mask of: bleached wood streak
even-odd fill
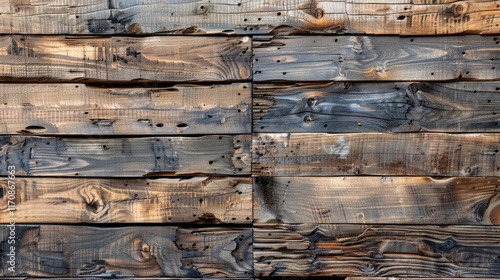
[[[500,80],[500,68],[498,64],[500,57],[500,37],[488,36],[458,36],[430,37],[360,36],[286,36],[254,38],[254,81],[327,81],[331,80],[340,81],[432,81],[455,80]]]
[[[254,219],[258,222],[279,221],[287,223],[349,223],[356,224],[360,223],[373,224],[421,224],[500,225],[500,181],[497,177],[489,178],[471,178],[459,177],[438,179],[426,177],[256,177],[254,184],[255,194]]]
[[[226,178],[206,177],[195,177],[191,179],[102,179],[60,178],[15,178],[17,195],[15,200],[16,210],[15,215],[16,223],[189,223],[209,224],[230,223],[252,223],[252,186],[250,178],[230,177]],[[0,217],[1,221],[9,221],[8,203],[7,199],[8,187],[6,182],[1,182]]]
[[[17,265],[15,275],[9,274],[5,268],[6,262],[1,263],[1,276],[76,277],[155,277],[217,277],[221,278],[232,277],[247,277],[252,275],[252,229],[222,228],[187,229],[176,227],[140,227],[100,228],[80,226],[54,226],[50,225],[18,226],[16,232],[17,241],[16,246]],[[6,242],[9,235],[9,227],[4,225],[0,227],[0,242]],[[2,260],[6,258],[7,250],[3,250]]]
[[[247,80],[251,79],[250,61],[251,55],[251,39],[247,37],[188,37],[184,36],[164,37],[90,37],[46,36],[30,36],[10,35],[0,37],[0,80],[5,81],[21,80],[36,81],[114,81],[133,82],[156,81],[169,82],[202,81],[226,81]]]
[[[7,134],[25,133],[38,134],[96,134],[100,135],[189,134],[234,134],[251,132],[251,91],[249,83],[205,86],[197,85],[178,85],[166,88],[110,88],[97,87],[81,84],[0,84],[0,133]]]
[[[66,138],[19,136],[3,136],[0,140],[0,175],[7,175],[7,165],[15,166],[17,175],[40,176],[55,176],[114,177],[169,176],[205,174],[249,175],[251,162],[250,147],[250,135],[220,136],[216,136],[184,137],[105,138],[98,136],[88,136],[84,138]]]
[[[324,132],[328,133],[351,132],[421,132],[425,131],[440,132],[500,132],[500,82],[412,83],[402,82],[386,83],[333,82],[329,83],[277,84],[254,84],[253,113],[255,132]]]
[[[256,224],[254,228],[254,250],[255,274],[261,276],[337,276],[390,277],[461,277],[484,278],[500,276],[500,269],[498,265],[500,250],[500,226],[416,226],[362,225],[308,224]]]
[[[218,1],[196,0],[192,1],[154,0],[138,1],[96,0],[81,2],[70,0],[48,0],[43,2],[32,0],[13,0],[0,8],[0,33],[46,34],[149,34],[153,33],[174,34],[264,34],[280,32],[292,33],[301,32],[326,34],[333,33],[352,33],[418,35],[439,34],[443,35],[467,33],[484,34],[500,33],[500,10],[497,1],[478,0],[474,1],[450,1],[446,0],[432,1],[416,1],[404,0],[394,1],[336,0],[314,1],[300,0],[276,1],[254,0],[247,1],[233,0]]]
[[[367,133],[330,135],[326,134],[262,134],[253,135],[253,174],[268,176],[328,176],[351,175],[407,175],[430,176],[500,176],[500,134],[441,134],[437,133],[397,134]]]

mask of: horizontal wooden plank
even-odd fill
[[[0,80],[5,81],[20,80],[32,80],[45,81],[49,80],[64,81],[163,81],[177,82],[182,81],[223,81],[246,80],[251,79],[250,58],[251,39],[247,37],[188,37],[184,36],[164,37],[91,37],[36,36],[9,35],[0,37]]]
[[[166,88],[110,88],[96,87],[83,84],[0,84],[0,134],[12,134],[24,132],[35,134],[97,134],[101,135],[128,134],[238,134],[251,132],[251,91],[249,83],[205,86],[197,85],[178,85]]]
[[[306,224],[254,225],[254,248],[255,274],[263,276],[361,276],[370,277],[374,276],[397,277],[500,277],[499,257],[500,251],[500,227],[496,226],[397,226]]]
[[[346,277],[346,280],[422,280],[422,278],[415,278],[403,277],[405,278],[397,277]],[[454,279],[467,280],[477,280],[477,278],[467,278],[457,277],[455,278],[425,278],[425,280],[450,280]],[[499,279],[497,278],[485,278],[481,277],[481,279],[488,280]]]
[[[249,175],[251,162],[250,145],[250,135],[223,136],[214,135],[198,137],[114,138],[105,138],[98,136],[89,136],[85,138],[71,138],[24,136],[4,136],[0,138],[0,175],[8,175],[7,166],[14,166],[17,175],[38,176],[72,176],[95,177],[129,177],[152,176],[167,176],[208,174]]]
[[[252,0],[248,1],[232,0],[213,2],[202,0],[188,1],[158,0],[136,1],[94,0],[81,3],[67,0],[27,1],[16,0],[1,6],[0,33],[59,34],[140,34],[146,33],[189,34],[215,33],[222,34],[265,34],[275,32],[349,33],[395,34],[449,34],[472,33],[483,34],[499,33],[500,16],[497,2],[484,0],[474,1],[412,1],[406,0],[390,1],[341,0],[308,1],[304,0],[278,1]]]
[[[267,37],[254,40],[254,81],[282,80],[287,81],[325,81],[329,80],[346,81],[435,81],[463,79],[468,80],[500,80],[500,68],[498,64],[500,57],[500,37],[472,35],[468,36],[416,37],[360,36],[295,36]]]
[[[15,272],[8,271],[9,264],[5,261],[0,264],[2,276],[29,276],[62,277],[68,276],[125,277],[141,276],[150,277],[244,277],[252,275],[252,229],[220,228],[186,229],[175,227],[143,227],[99,228],[79,226],[63,226],[41,225],[39,226],[15,226],[14,236],[16,241],[4,249],[1,258],[6,261],[13,245],[16,256],[15,261]],[[3,244],[7,243],[12,234],[7,225],[0,227],[0,239]]]
[[[254,86],[253,113],[255,132],[325,132],[329,133],[350,132],[421,132],[425,131],[440,132],[500,132],[500,84],[496,82],[419,83],[364,83],[333,82],[329,83],[285,84],[259,84]]]
[[[8,180],[1,181],[0,219],[6,222],[12,212],[8,210],[15,211],[16,223],[150,223],[193,223],[208,224],[231,223],[251,223],[252,218],[252,184],[250,178],[237,177],[227,178],[205,177],[196,177],[189,179],[99,179],[63,178],[26,178],[20,177],[11,181],[15,187],[14,204],[8,205],[8,193],[9,189]]]
[[[444,179],[438,179],[426,177],[256,177],[254,182],[255,196],[254,219],[258,222],[280,221],[287,223],[351,223],[384,224],[421,224],[500,225],[500,178],[473,178],[459,177]]]
[[[286,134],[254,134],[252,147],[253,155],[253,174],[268,176],[324,176],[347,175],[408,175],[431,176],[500,176],[500,134],[443,134],[435,133],[401,134],[368,133],[331,135],[325,134]]]

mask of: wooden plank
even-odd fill
[[[12,134],[26,132],[34,134],[97,134],[101,135],[128,134],[208,134],[251,133],[251,113],[249,108],[251,103],[251,91],[249,83],[205,86],[199,85],[178,85],[166,88],[140,88],[130,87],[126,88],[98,87],[82,84],[0,84],[0,134]]]
[[[403,277],[405,278],[397,277],[347,277],[346,280],[422,280],[422,278],[415,278]],[[458,277],[456,278],[425,278],[425,280],[450,280],[454,279],[467,280],[477,280],[477,278],[466,278]],[[485,278],[481,277],[481,279],[488,280],[498,279],[496,278]]]
[[[253,145],[253,174],[267,176],[325,176],[348,175],[407,175],[430,176],[500,176],[500,134],[443,134],[435,133],[401,134],[360,133],[331,135],[325,134],[254,134]]]
[[[399,34],[407,35],[440,34],[444,35],[465,33],[488,34],[499,33],[500,16],[497,2],[492,0],[458,1],[441,0],[437,1],[417,1],[401,0],[397,1],[335,0],[308,1],[304,0],[276,1],[254,0],[245,1],[235,0],[228,0],[216,2],[203,0],[187,1],[160,0],[132,1],[122,1],[94,0],[83,3],[67,0],[54,0],[40,1],[15,0],[0,7],[0,33],[46,34],[149,34],[153,33],[176,34],[266,34],[275,32],[346,33]]]
[[[0,76],[2,81],[32,80],[45,81],[49,80],[64,81],[127,81],[138,82],[146,80],[175,82],[184,81],[224,81],[247,80],[251,79],[250,58],[251,39],[247,37],[188,37],[184,36],[164,37],[91,37],[37,36],[8,35],[10,36],[0,36]]]
[[[261,276],[356,276],[371,277],[376,276],[393,277],[500,277],[499,257],[500,251],[500,226],[398,226],[307,224],[289,224],[273,225],[261,224],[254,227],[254,250],[255,274]]]
[[[344,81],[408,81],[477,80],[500,80],[500,68],[497,63],[500,58],[500,37],[471,35],[469,36],[422,37],[354,36],[286,36],[255,39],[254,44],[254,81],[261,81],[275,80],[280,81],[325,81],[329,80]]]
[[[471,178],[461,177],[437,179],[426,177],[256,177],[254,182],[255,196],[254,219],[258,222],[278,221],[288,223],[341,223],[394,224],[421,224],[500,225],[500,178]]]
[[[7,263],[2,261],[2,276],[37,276],[48,277],[83,276],[106,277],[196,277],[246,277],[252,274],[252,229],[220,228],[186,229],[175,227],[142,227],[100,228],[80,226],[66,226],[40,225],[38,226],[15,226],[16,242],[12,245],[16,254],[15,273],[7,271]],[[10,235],[9,226],[1,226],[0,239],[5,245]],[[5,260],[10,252],[10,247],[2,252],[2,259]]]
[[[17,175],[38,176],[72,176],[95,177],[129,177],[152,176],[171,176],[205,174],[249,175],[251,162],[250,147],[250,135],[220,136],[215,135],[199,137],[180,137],[106,138],[98,136],[90,136],[83,138],[38,137],[26,136],[2,136],[0,143],[1,150],[0,163],[0,175],[7,175],[7,166],[14,166]]]
[[[238,177],[196,177],[188,179],[107,179],[55,178],[18,178],[13,180],[17,195],[14,200],[16,223],[193,223],[208,224],[231,223],[251,223],[252,218],[252,184],[250,178]],[[10,213],[7,198],[8,189],[7,180],[3,180],[1,187],[1,193],[0,209],[5,210],[0,213],[0,220],[8,221]]]
[[[257,132],[323,132],[327,133],[352,132],[420,132],[424,131],[441,132],[500,132],[500,110],[499,82],[417,83],[364,83],[332,82],[330,83],[284,84],[259,84],[254,86],[253,113],[254,125],[253,129]]]

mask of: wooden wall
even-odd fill
[[[500,5],[499,1],[388,0],[190,1],[154,0],[135,1],[12,0],[0,2],[0,221],[0,276],[21,279],[44,277],[57,278],[237,278],[333,276],[355,280],[378,279],[403,279],[500,278]]]

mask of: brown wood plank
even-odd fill
[[[252,217],[252,184],[250,178],[230,177],[225,178],[209,177],[196,177],[189,179],[99,179],[63,178],[24,178],[20,177],[13,180],[17,195],[14,200],[16,223],[155,223],[193,223],[208,224],[231,223],[251,223]],[[0,204],[0,220],[5,221],[9,220],[8,189],[7,180],[3,180]]]
[[[417,278],[403,277],[405,278],[397,277],[346,277],[346,280],[422,280],[422,278]],[[426,276],[425,280],[450,280],[454,279],[467,280],[477,280],[477,278],[464,278],[460,277],[452,278],[427,278]],[[497,278],[485,278],[481,277],[480,279],[488,280],[499,279]]]
[[[469,36],[422,37],[354,36],[325,36],[321,37],[303,36],[297,36],[263,37],[254,41],[254,81],[261,81],[275,80],[280,81],[325,81],[329,80],[344,81],[431,81],[454,80],[462,79],[467,80],[500,80],[500,69],[498,61],[500,57],[500,37],[471,35]]]
[[[14,166],[17,175],[38,176],[72,176],[95,177],[129,177],[152,176],[170,176],[204,174],[249,175],[251,162],[250,147],[250,135],[220,136],[186,137],[105,138],[98,136],[89,136],[85,138],[72,138],[21,136],[2,136],[0,143],[1,150],[0,163],[0,175],[7,175],[7,166]]]
[[[376,276],[393,277],[500,277],[499,257],[500,251],[500,226],[397,226],[310,224],[287,224],[271,225],[261,224],[254,227],[254,250],[255,274],[261,276],[330,276],[334,275],[345,276],[360,276],[369,277]]]
[[[451,1],[447,0],[431,1],[422,0],[418,1],[402,0],[397,1],[337,0],[312,1],[302,0],[276,1],[254,0],[247,1],[233,0],[214,2],[203,0],[188,1],[136,0],[122,1],[94,0],[83,3],[66,0],[29,1],[13,0],[0,7],[0,33],[48,34],[149,34],[153,33],[176,34],[264,34],[280,32],[346,33],[389,34],[417,35],[428,34],[459,34],[463,33],[490,34],[500,32],[500,13],[497,1],[478,0],[474,1]]]
[[[251,39],[247,37],[188,37],[184,36],[164,37],[75,37],[53,36],[30,36],[10,35],[0,37],[0,80],[5,81],[20,80],[95,81],[133,81],[137,82],[146,80],[179,82],[180,81],[223,81],[246,80],[251,79],[250,58]]]
[[[407,175],[430,176],[500,176],[500,134],[442,134],[436,133],[396,134],[367,133],[330,135],[326,134],[253,134],[253,174],[268,176],[324,176],[347,175]]]
[[[436,179],[427,177],[256,177],[254,183],[255,197],[254,218],[256,222],[280,221],[287,223],[341,223],[394,224],[421,224],[500,225],[500,178],[471,178],[461,177]]]
[[[16,254],[15,273],[7,271],[7,263],[2,261],[2,276],[32,276],[63,277],[67,276],[124,277],[142,276],[147,277],[246,277],[252,275],[252,229],[220,228],[186,229],[175,227],[143,227],[99,228],[80,226],[62,226],[40,225],[38,226],[15,226],[16,243],[12,245]],[[1,226],[0,241],[6,245],[10,234],[9,226]],[[2,259],[5,260],[10,251],[10,245],[2,253]]]
[[[234,134],[251,132],[251,91],[249,83],[205,86],[197,85],[178,85],[166,88],[106,88],[80,84],[0,84],[0,134],[12,134],[24,132],[35,134],[97,134],[101,135],[128,134]]]
[[[253,110],[254,132],[324,132],[328,133],[351,132],[421,132],[425,131],[440,132],[500,132],[500,84],[496,82],[417,83],[364,83],[333,82],[329,83],[281,84],[258,84],[254,86]]]

